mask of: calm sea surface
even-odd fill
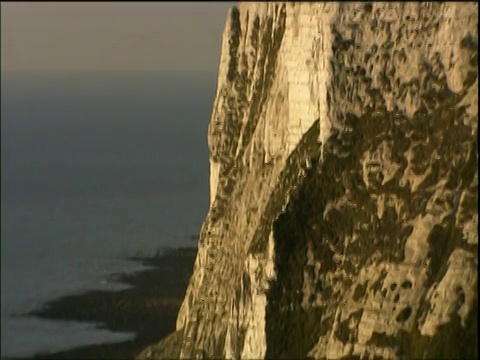
[[[139,266],[121,259],[133,255],[152,255],[163,247],[196,245],[189,237],[197,235],[209,206],[207,128],[216,88],[216,74],[166,74],[140,73],[114,74],[115,73],[30,75],[2,74],[1,85],[1,356],[27,356],[40,351],[57,351],[79,345],[130,339],[134,334],[116,333],[94,329],[95,324],[49,321],[17,316],[36,308],[46,301],[62,295],[82,292],[91,289],[118,289],[120,285],[110,282],[109,277],[112,273],[139,271]]]

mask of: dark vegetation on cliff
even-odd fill
[[[473,185],[475,175],[478,171],[478,136],[464,122],[466,108],[459,105],[465,93],[456,94],[449,90],[444,72],[434,73],[430,65],[426,62],[423,81],[415,80],[399,89],[403,94],[415,87],[422,93],[423,105],[410,119],[397,109],[388,113],[377,89],[372,89],[372,95],[378,99],[374,109],[369,109],[359,118],[350,112],[340,117],[339,126],[332,129],[332,136],[325,145],[323,161],[319,161],[318,149],[308,154],[314,164],[291,198],[286,210],[274,223],[277,280],[272,283],[268,296],[266,323],[267,345],[267,358],[304,358],[321,336],[331,329],[334,316],[324,316],[338,305],[360,269],[367,265],[375,251],[381,251],[381,260],[396,263],[403,261],[405,243],[413,228],[404,221],[427,213],[427,206],[440,180],[447,180],[445,189],[453,191],[457,195],[439,204],[453,209],[440,225],[434,227],[428,238],[430,248],[426,286],[441,281],[447,269],[447,260],[454,249],[462,248],[476,253],[476,246],[467,244],[462,238],[461,224],[456,223],[459,197],[462,192],[466,193],[461,210],[463,218],[471,217],[478,209],[478,184]],[[478,358],[477,327],[477,298],[464,328],[455,314],[449,324],[441,325],[434,337],[422,336],[415,327],[409,332],[402,330],[395,336],[374,333],[369,343],[379,346],[390,346],[396,349],[398,357],[410,358]],[[373,171],[368,174],[369,184],[365,184],[362,175],[362,156],[367,151],[374,151],[385,141],[391,150],[391,161],[399,166],[392,178],[384,183],[383,173]],[[304,291],[305,273],[315,271],[308,261],[308,248],[321,264],[321,272],[342,270],[352,276],[341,275],[327,283],[318,278],[316,284],[309,284],[314,290],[307,301],[311,304],[305,307]],[[396,196],[404,206],[399,214],[387,206],[381,219],[376,216],[377,208],[373,195]],[[430,172],[415,190],[401,181],[409,162],[405,155],[410,149],[414,153],[410,161],[411,171],[417,175],[425,174],[430,167]],[[408,306],[398,313],[396,321],[401,322],[415,315],[416,324],[429,308],[424,298],[415,314]],[[346,72],[340,60],[333,65],[336,80],[346,76],[356,77],[360,81],[369,81],[361,67],[354,72]],[[339,324],[334,336],[343,343],[354,340],[355,334],[350,332],[347,320]],[[336,201],[345,196],[348,201],[324,215],[327,203]],[[467,89],[474,84],[477,74],[472,69],[463,85]],[[334,54],[350,47],[338,37],[334,47]],[[353,299],[359,301],[367,289],[358,286]],[[357,233],[357,240],[348,244],[345,240],[353,234]],[[378,282],[369,289],[379,292],[383,284]],[[334,260],[334,254],[342,254],[342,262]],[[350,316],[360,318],[362,309]],[[318,295],[321,299],[320,305],[314,303]],[[341,283],[343,292],[333,285]],[[341,80],[336,86],[342,86]]]
[[[242,31],[238,8],[232,7],[231,17],[229,49],[230,57],[227,76],[227,80],[232,83],[234,91],[226,96],[226,114],[221,114],[224,119],[213,119],[209,127],[210,136],[221,138],[214,144],[210,144],[212,161],[220,163],[220,179],[226,179],[220,183],[217,191],[220,195],[215,201],[210,212],[211,221],[214,222],[223,216],[230,196],[237,183],[238,176],[245,168],[242,164],[242,157],[251,141],[259,120],[259,115],[268,97],[274,77],[278,52],[280,47],[285,29],[285,5],[275,10],[280,14],[276,24],[272,17],[267,17],[262,23],[257,15],[254,21],[250,40],[253,47],[254,55],[258,56],[255,67],[259,71],[254,79],[253,70],[247,67],[247,54],[240,52],[238,48]],[[252,93],[251,99],[247,102],[247,92],[250,88]],[[243,62],[243,70],[238,72],[238,62]],[[245,124],[241,121],[245,114],[248,114]],[[235,155],[238,148],[239,153]]]

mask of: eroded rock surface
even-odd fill
[[[244,3],[230,10],[224,33],[217,92],[209,128],[211,205],[201,232],[195,268],[177,322],[177,331],[164,341],[142,352],[144,358],[329,358],[478,358],[477,325],[478,209],[478,104],[478,3]]]

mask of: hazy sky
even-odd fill
[[[1,70],[7,72],[95,71],[112,70],[189,70],[214,72],[218,68],[222,34],[228,11],[237,2],[203,2],[199,3],[179,2],[174,3],[162,2],[29,2],[1,2]]]

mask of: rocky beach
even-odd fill
[[[113,280],[120,283],[130,285],[127,289],[116,291],[104,291],[96,290],[76,295],[67,296],[51,301],[40,309],[25,315],[39,317],[44,319],[102,323],[102,328],[117,332],[132,332],[136,334],[135,339],[131,341],[83,346],[60,352],[36,354],[32,359],[133,359],[147,346],[157,342],[175,330],[175,322],[192,270],[197,248],[186,248],[170,249],[154,257],[133,257],[128,259],[139,263],[150,268],[131,274],[117,274]]]

